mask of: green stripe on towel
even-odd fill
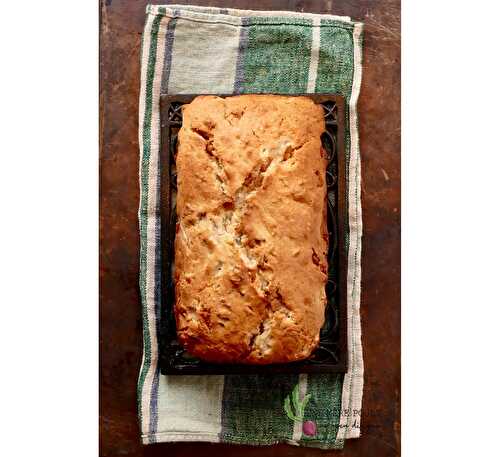
[[[293,429],[293,424],[283,412],[283,404],[284,400],[298,380],[298,375],[243,376],[239,375],[227,375],[225,379],[222,413],[222,422],[221,441],[242,444],[252,444],[261,445],[272,444],[292,439]]]
[[[151,365],[151,350],[150,331],[148,311],[146,304],[146,284],[148,271],[147,268],[147,225],[150,153],[151,139],[151,127],[153,91],[153,81],[155,74],[156,59],[158,32],[161,20],[161,16],[156,16],[152,22],[146,74],[145,89],[145,109],[142,128],[143,132],[141,140],[143,149],[142,158],[142,163],[140,164],[141,184],[141,195],[139,213],[140,243],[140,276],[139,281],[141,298],[143,305],[143,361],[138,382],[138,395],[139,403],[138,408],[140,417],[142,420],[142,391],[147,373]]]
[[[260,20],[250,21],[247,46],[244,52],[244,92],[249,93],[305,93],[307,86],[312,34],[310,25],[311,21],[302,21],[305,25],[283,23],[262,25]],[[251,25],[255,22],[259,25]]]

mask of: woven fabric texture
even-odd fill
[[[342,448],[345,439],[360,436],[360,416],[363,386],[363,367],[360,319],[361,240],[362,228],[360,193],[360,159],[356,105],[361,82],[362,24],[340,16],[285,12],[247,11],[179,5],[148,5],[146,13],[141,56],[141,88],[139,105],[140,187],[139,227],[140,231],[140,287],[143,310],[143,358],[138,383],[138,410],[143,442],[203,441],[258,445],[268,445],[280,442],[320,448]],[[348,224],[348,241],[346,246],[348,261],[348,372],[344,375],[218,376],[161,376],[158,365],[158,333],[160,302],[160,215],[159,200],[160,94],[199,93],[340,93],[346,98],[346,160]]]

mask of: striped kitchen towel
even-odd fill
[[[149,5],[143,34],[139,115],[140,172],[140,286],[143,309],[143,359],[138,382],[138,407],[143,442],[205,441],[257,445],[268,445],[281,442],[321,448],[342,448],[345,439],[358,437],[360,433],[360,417],[363,383],[363,366],[360,321],[361,238],[362,228],[360,194],[360,159],[356,105],[361,83],[362,24],[344,17],[303,13],[251,11],[176,5],[163,6]],[[162,376],[158,371],[158,334],[160,287],[160,220],[159,195],[160,93],[258,93],[341,93],[347,101],[345,138],[348,185],[348,346],[349,350],[348,371],[346,375],[216,376]]]

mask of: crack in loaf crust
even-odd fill
[[[322,108],[308,98],[267,95],[245,95],[225,98],[201,95],[183,107],[183,125],[179,132],[176,163],[178,176],[177,213],[178,219],[175,243],[175,312],[179,340],[191,354],[208,361],[260,364],[288,362],[307,358],[319,342],[319,333],[324,321],[326,275],[327,271],[326,183],[324,178],[327,164],[320,137],[325,127]]]

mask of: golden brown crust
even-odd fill
[[[325,160],[320,137],[325,128],[322,108],[307,98],[267,95],[244,95],[225,98],[201,95],[184,107],[176,162],[178,178],[177,212],[178,222],[175,244],[176,318],[179,339],[191,354],[208,361],[262,364],[294,361],[307,358],[318,343],[320,330],[324,320],[327,249]]]

